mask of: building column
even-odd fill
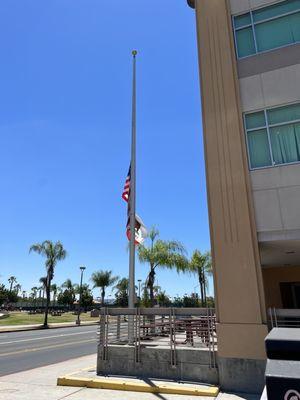
[[[229,7],[226,0],[195,0],[202,99],[202,107],[209,213],[216,301],[218,344],[218,361],[221,385],[228,390],[260,390],[263,383],[265,360],[264,339],[267,333],[262,274],[259,255],[246,152],[235,55]]]

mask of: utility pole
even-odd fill
[[[81,273],[80,286],[79,303],[79,307],[77,317],[76,324],[79,325],[80,325],[81,322],[80,319],[81,304],[82,298],[82,287],[83,277],[83,273],[86,268],[87,267],[81,266],[80,267]]]

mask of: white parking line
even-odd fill
[[[24,339],[11,341],[5,342],[1,342],[0,345],[4,345],[16,343],[32,341],[39,340],[64,337],[70,336],[81,335],[91,333],[95,333],[95,340],[96,338],[96,332],[93,330],[94,331],[76,332],[78,333],[63,334],[50,336],[46,336],[34,338]]]

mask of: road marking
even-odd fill
[[[29,349],[20,350],[11,352],[5,353],[0,354],[0,357],[7,357],[5,356],[20,354],[25,353],[36,352],[38,351],[51,349],[68,346],[73,345],[81,344],[90,342],[94,342],[96,343],[95,339],[90,339],[86,340],[80,341],[66,343],[62,343],[60,344],[47,346]]]
[[[67,334],[63,334],[50,336],[33,338],[28,339],[24,339],[12,341],[4,342],[0,342],[0,346],[3,345],[11,344],[16,343],[32,341],[37,340],[49,339],[54,338],[58,338],[70,336],[80,335],[88,333],[97,333],[94,331],[86,331],[84,332],[80,332]]]

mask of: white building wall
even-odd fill
[[[257,228],[258,234],[264,234],[258,236],[264,240],[282,239],[286,240],[293,239],[300,239],[300,164],[293,164],[273,167],[256,170],[250,172],[252,186]],[[248,112],[276,106],[285,105],[296,102],[300,102],[300,64],[241,79],[240,80],[241,103],[243,112]]]
[[[238,14],[249,11],[251,9],[257,8],[273,4],[278,2],[279,1],[269,0],[230,0],[231,14]]]

